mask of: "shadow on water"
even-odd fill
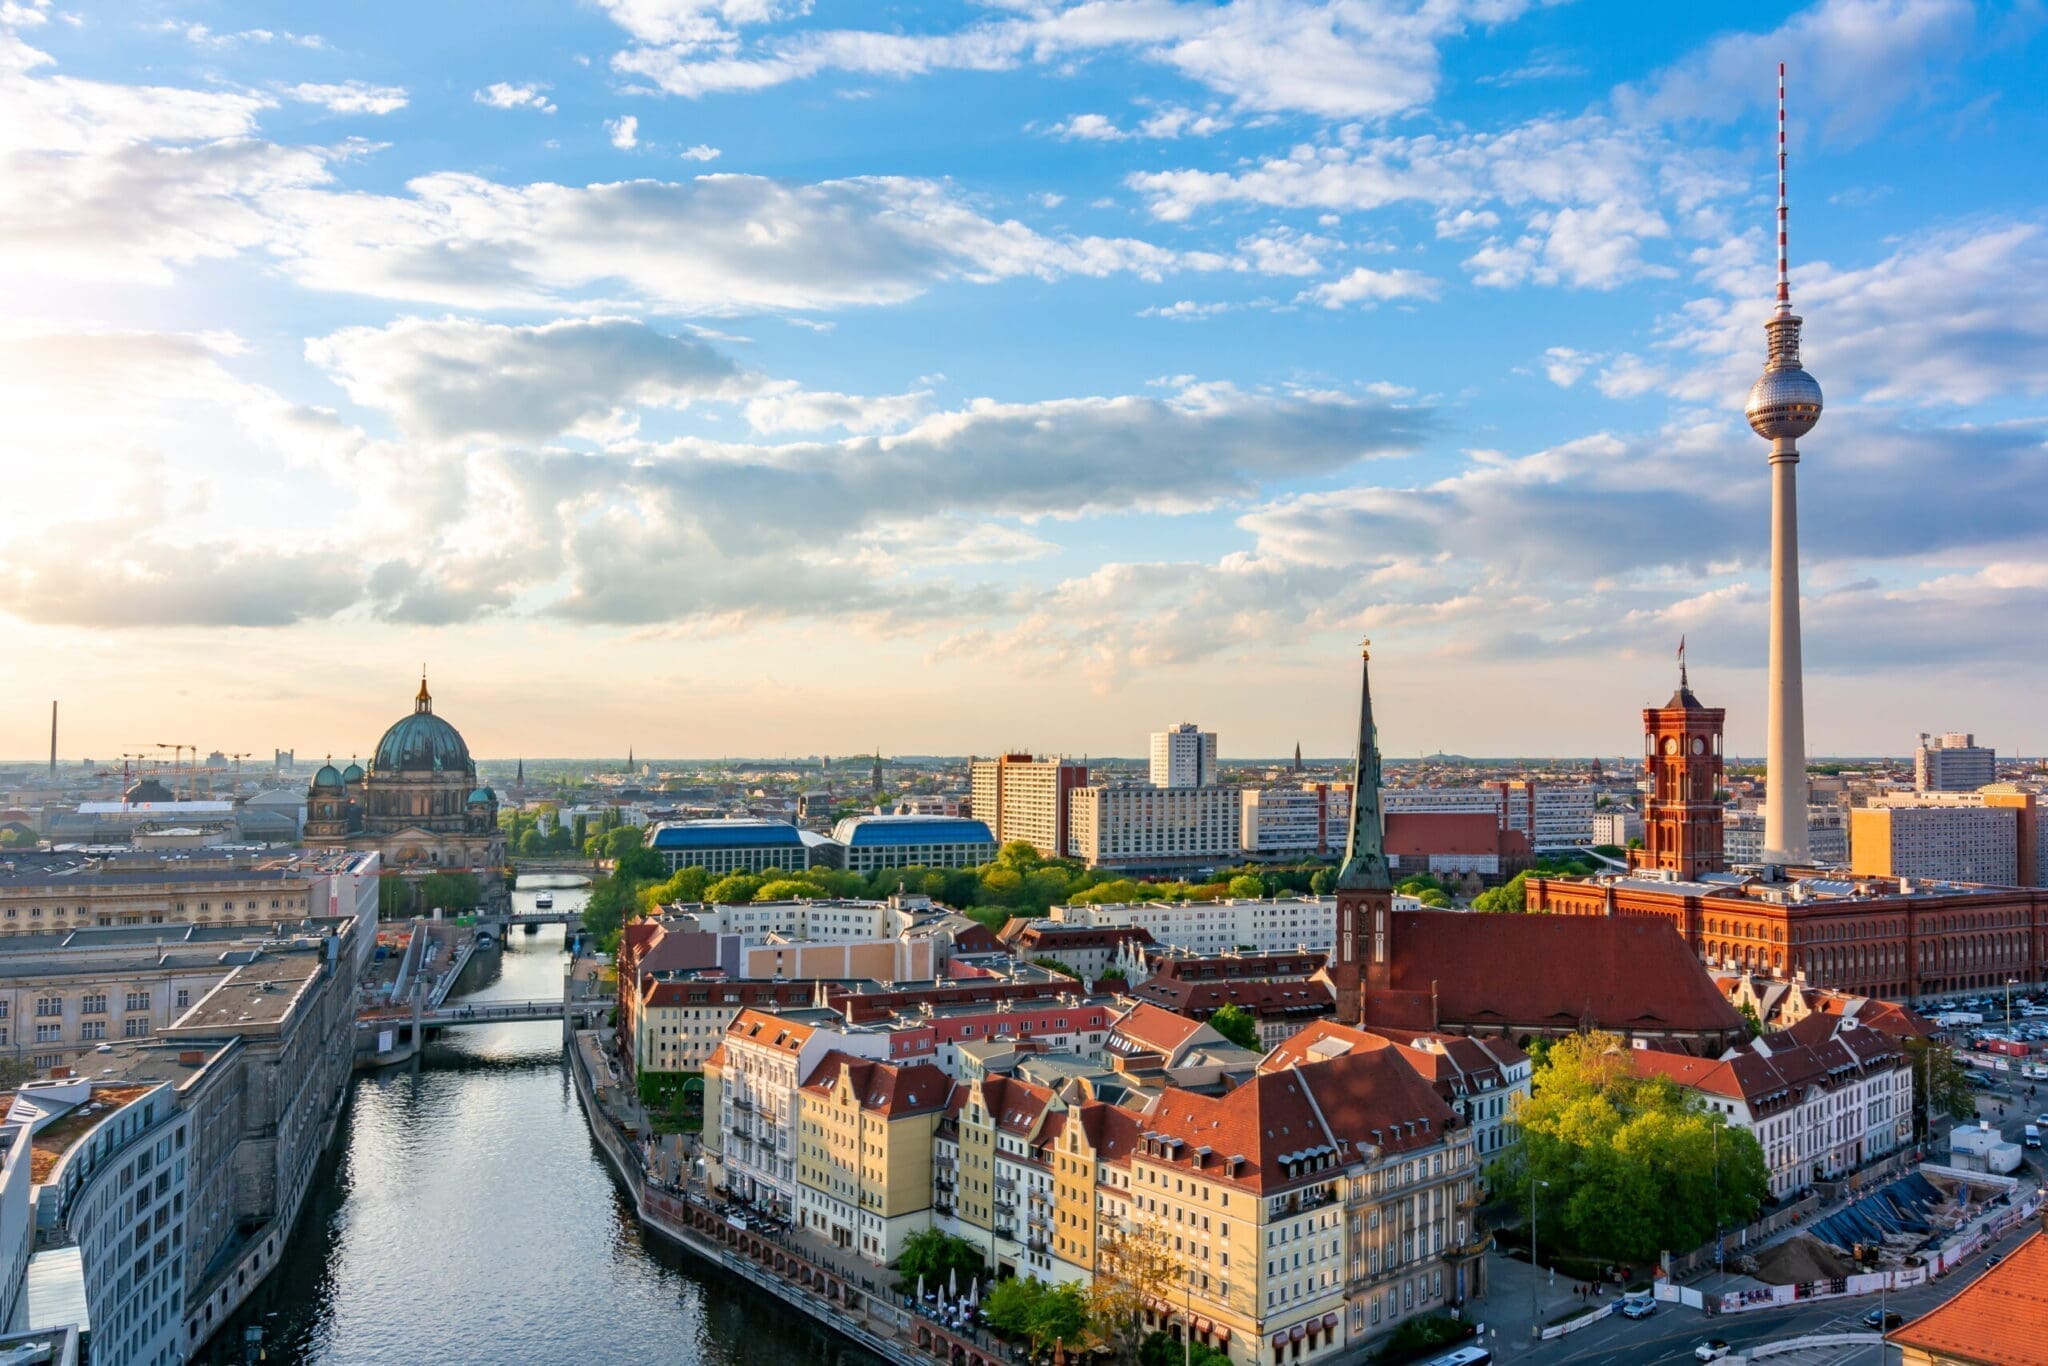
[[[601,1160],[577,1103],[562,1055],[558,1024],[526,1023],[451,1030],[412,1065],[357,1076],[343,1120],[278,1270],[197,1359],[217,1363],[244,1361],[244,1328],[262,1327],[266,1362],[353,1366],[357,1363],[658,1363],[818,1363],[822,1366],[874,1366],[874,1360],[755,1288],[644,1232]],[[483,989],[522,998],[558,991],[563,964],[559,929],[509,943]]]

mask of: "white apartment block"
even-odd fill
[[[1851,813],[1852,867],[1856,873],[2013,886],[2019,882],[2019,811],[2012,807],[1984,805],[1978,793],[1883,799]]]
[[[1977,746],[1972,733],[1947,733],[1937,736],[1921,733],[1915,753],[1915,789],[1920,792],[1970,792],[1996,781],[1995,749]]]
[[[1110,928],[1140,928],[1148,931],[1158,945],[1208,957],[1241,950],[1264,955],[1302,951],[1331,953],[1335,945],[1336,902],[1333,897],[1292,897],[1271,899],[1173,903],[1157,902],[1062,906],[1051,909],[1050,918],[1066,924]]]
[[[719,1073],[715,1095],[707,1077],[705,1125],[717,1131],[718,1170],[712,1181],[739,1199],[793,1222],[798,1206],[794,1130],[798,1090],[827,1052],[837,1049],[853,1056],[887,1060],[890,1036],[880,1032],[848,1029],[836,1011],[817,1009],[774,1013],[748,1008],[732,1021],[720,1046],[705,1065]]]
[[[1503,828],[1518,830],[1529,837],[1533,848],[1542,849],[1594,844],[1593,819],[1597,793],[1590,785],[1564,785],[1533,780],[1517,779],[1467,787],[1387,788],[1382,794],[1385,813],[1462,813],[1485,812],[1495,815]]]
[[[1149,780],[1152,786],[1163,788],[1204,787],[1216,782],[1217,736],[1215,732],[1203,732],[1193,723],[1184,722],[1169,730],[1150,734]]]
[[[1626,847],[1629,841],[1641,837],[1643,832],[1641,815],[1635,808],[1622,806],[1613,806],[1603,809],[1596,809],[1593,816],[1593,844]]]
[[[1350,804],[1350,784],[1304,784],[1293,786],[1241,790],[1241,841],[1246,855],[1272,859],[1326,855],[1342,851],[1346,839]]]
[[[1069,794],[1067,854],[1096,867],[1146,867],[1225,862],[1242,857],[1241,794],[1237,788],[1197,787],[1091,786],[1076,789]]]
[[[1087,765],[1075,761],[1016,753],[971,762],[972,816],[987,826],[998,846],[1020,840],[1031,844],[1045,857],[1067,856],[1068,793],[1087,784]]]
[[[1848,814],[1844,808],[1830,804],[1808,806],[1809,859],[1817,866],[1846,867],[1850,861]],[[1761,809],[1723,809],[1723,850],[1726,863],[1732,867],[1762,863],[1764,821]]]
[[[738,936],[744,948],[767,943],[772,935],[783,939],[833,943],[894,939],[900,927],[898,910],[887,900],[791,900],[737,904],[691,904],[680,907],[702,931]]]
[[[1903,1147],[1911,1140],[1913,1105],[1912,1064],[1895,1043],[1881,1032],[1846,1022],[1834,1037],[1813,1045],[1774,1045],[1769,1034],[1720,1061],[1639,1048],[1633,1055],[1640,1073],[1664,1076],[1699,1095],[1708,1107],[1754,1135],[1764,1152],[1773,1198],[1781,1198],[1818,1180],[1838,1178]]]

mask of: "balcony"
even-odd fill
[[[954,1204],[949,1195],[935,1195],[931,1205],[936,1212],[950,1216],[954,1211]]]
[[[934,1175],[934,1185],[936,1189],[951,1193],[956,1189],[954,1179],[948,1175]]]
[[[1017,1184],[1013,1178],[999,1178],[994,1182],[997,1189],[1004,1192],[1014,1192]]]
[[[1046,1241],[1041,1238],[1031,1238],[1026,1241],[1025,1245],[1028,1250],[1037,1254],[1044,1255],[1048,1253],[1049,1247]]]
[[[741,1113],[751,1113],[754,1108],[751,1102],[743,1098],[735,1097],[728,1099],[726,1103],[734,1110]]]

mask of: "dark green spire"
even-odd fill
[[[1352,803],[1345,858],[1336,883],[1337,889],[1357,891],[1391,890],[1391,882],[1383,846],[1383,830],[1380,806],[1380,766],[1370,692],[1368,639],[1361,647],[1361,708],[1353,781]]]

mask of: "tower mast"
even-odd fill
[[[1771,552],[1764,862],[1784,866],[1809,861],[1803,705],[1803,677],[1799,603],[1796,469],[1800,456],[1796,440],[1811,431],[1823,410],[1819,383],[1801,367],[1799,348],[1802,319],[1791,311],[1788,270],[1784,64],[1780,62],[1777,134],[1778,189],[1777,224],[1778,266],[1775,310],[1765,325],[1768,350],[1763,372],[1749,393],[1744,412],[1753,430],[1770,443],[1771,499]]]

